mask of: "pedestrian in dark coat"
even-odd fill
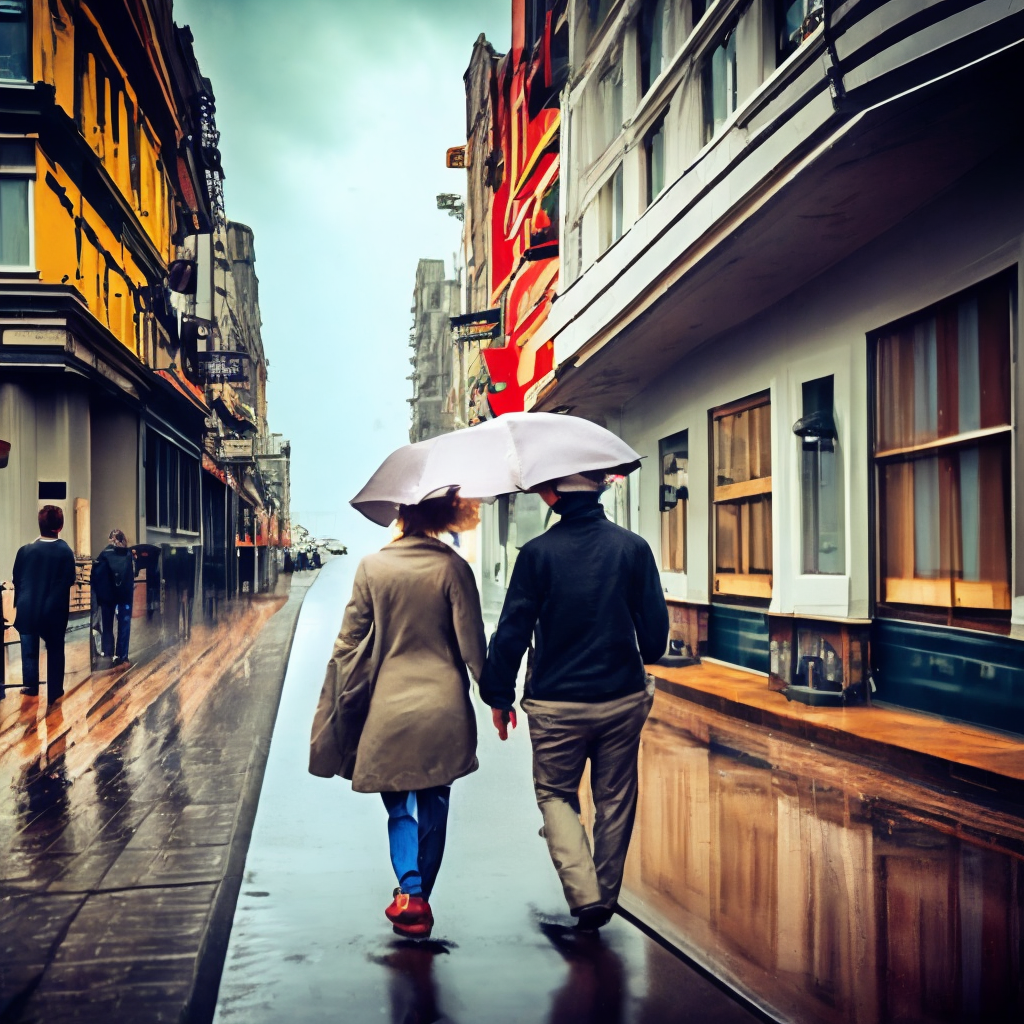
[[[28,696],[39,696],[39,641],[45,643],[47,655],[47,701],[51,704],[63,696],[65,667],[65,635],[68,623],[70,606],[70,591],[76,579],[75,559],[71,548],[58,536],[64,525],[64,516],[60,506],[44,505],[38,513],[40,538],[20,548],[16,556],[12,577],[16,613],[14,627],[20,633],[23,684],[22,693]]]
[[[108,535],[109,543],[93,563],[91,585],[101,611],[102,631],[102,657],[113,657],[113,665],[129,664],[129,649],[136,569],[134,558],[124,533],[118,529],[114,529]],[[117,623],[116,648],[114,641],[114,626],[115,618]]]
[[[450,789],[454,781],[476,770],[476,725],[469,692],[469,671],[479,680],[486,651],[480,600],[471,568],[459,554],[437,538],[438,534],[472,528],[479,520],[478,503],[461,500],[455,493],[400,508],[401,537],[361,561],[328,671],[313,731],[310,770],[317,775],[344,774],[357,792],[380,793],[387,811],[391,860],[399,885],[385,914],[399,934],[415,937],[428,936],[434,922],[429,900],[441,863],[445,842]],[[366,701],[361,723],[352,712],[352,699]],[[367,663],[352,655],[362,645]]]
[[[538,487],[538,494],[562,518],[550,530],[525,544],[518,556],[480,684],[481,698],[492,707],[493,722],[501,740],[507,739],[507,724],[516,725],[513,707],[517,672],[532,637],[537,645],[521,708],[528,713],[533,750],[535,791],[544,821],[544,834],[571,912],[582,929],[598,928],[608,921],[616,905],[636,809],[640,734],[654,698],[643,667],[663,655],[668,639],[668,615],[657,565],[648,544],[641,537],[608,521],[600,502],[603,474],[579,474]],[[579,787],[588,758],[595,815],[593,853],[580,820]]]

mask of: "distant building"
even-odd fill
[[[453,426],[456,376],[454,364],[455,358],[449,320],[460,313],[460,288],[458,280],[446,279],[444,260],[422,259],[418,262],[412,307],[413,325],[410,333],[413,397],[409,400],[411,407],[410,441],[416,442],[451,430]]]

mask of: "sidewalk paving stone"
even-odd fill
[[[156,644],[128,670],[87,673],[88,646],[72,639],[66,697],[54,708],[11,691],[0,704],[0,1023],[11,1024],[41,1021],[177,1021],[188,1019],[199,980],[221,970],[210,928],[233,907],[295,619],[314,573],[290,577],[290,591],[237,606],[217,627],[197,626],[185,645]]]

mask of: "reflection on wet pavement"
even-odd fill
[[[627,870],[625,907],[678,942],[698,960],[785,1019],[828,1022],[963,1021],[1024,1021],[1021,975],[1021,928],[1024,911],[1024,823],[1012,808],[968,802],[797,741],[777,736],[660,692],[644,735],[641,766],[641,806]]]
[[[524,729],[501,745],[483,715],[479,717],[481,770],[453,785],[447,851],[432,902],[437,923],[431,941],[417,944],[396,937],[382,916],[395,884],[388,857],[386,815],[377,795],[353,794],[348,783],[307,775],[309,729],[326,664],[351,587],[354,559],[329,563],[304,604],[295,637],[220,990],[216,1019],[224,1024],[335,1022],[460,1022],[464,1024],[671,1024],[682,1021],[734,1024],[758,1019],[716,986],[624,920],[617,918],[595,939],[572,932],[560,888],[538,828],[541,822],[532,791],[529,741]]]
[[[224,868],[253,742],[249,726],[259,706],[259,692],[250,687],[248,649],[283,602],[282,598],[259,601],[240,607],[216,628],[196,627],[190,643],[158,651],[146,664],[81,677],[56,707],[13,693],[0,703],[0,1021],[178,1019],[192,992],[198,955]],[[232,707],[230,699],[251,701],[245,707]]]

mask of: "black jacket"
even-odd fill
[[[20,634],[35,635],[49,635],[65,632],[69,618],[70,592],[76,577],[75,557],[71,549],[62,539],[50,540],[39,539],[21,547],[17,553],[12,576],[16,613],[14,627]]]
[[[93,562],[91,584],[98,603],[102,605],[120,604],[130,604],[133,598],[136,569],[131,550],[109,544]]]
[[[658,570],[650,547],[641,537],[608,521],[595,493],[575,493],[563,496],[553,509],[563,518],[547,532],[526,544],[519,554],[480,683],[481,698],[493,707],[510,709],[515,697],[515,681],[522,657],[535,633],[536,652],[525,696],[547,701],[602,702],[638,692],[645,687],[644,665],[664,655],[668,634],[668,614]]]

